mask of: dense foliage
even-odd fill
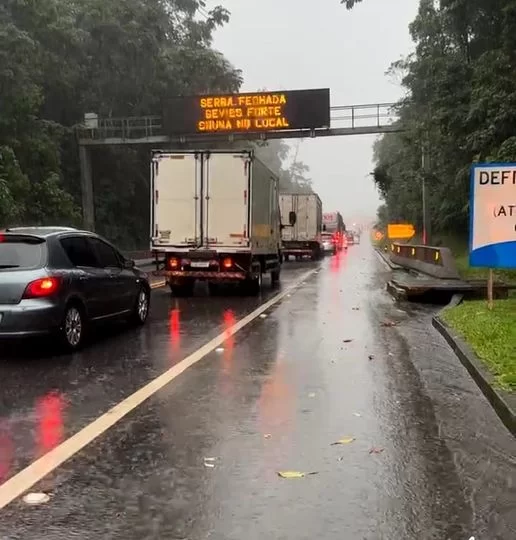
[[[419,13],[409,28],[415,44],[414,54],[390,67],[391,75],[400,77],[408,95],[399,102],[400,121],[404,128],[402,133],[384,135],[376,144],[374,180],[386,204],[379,211],[380,220],[407,220],[422,225],[422,178],[426,180],[430,225],[434,233],[457,233],[466,236],[468,219],[469,169],[473,161],[516,161],[516,0],[420,0]]]
[[[159,114],[162,98],[173,95],[238,90],[242,81],[241,74],[219,53],[212,48],[212,34],[215,29],[229,20],[229,12],[220,6],[208,11],[202,0],[80,0],[2,0],[0,6],[0,226],[20,224],[80,224],[82,219],[78,156],[74,127],[81,122],[87,111],[110,117]],[[148,246],[149,208],[148,148],[124,148],[95,149],[93,157],[96,229],[128,249]],[[276,151],[285,153],[288,149],[275,144]]]

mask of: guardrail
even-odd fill
[[[391,243],[389,251],[389,255],[391,262],[402,267],[412,269],[436,278],[443,279],[461,280],[459,273],[452,253],[450,249],[445,247]]]

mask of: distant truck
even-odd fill
[[[323,235],[330,233],[332,236],[332,240],[336,247],[336,251],[340,251],[347,248],[346,227],[340,212],[335,211],[335,212],[324,213],[322,217],[322,223]]]
[[[151,248],[156,260],[158,274],[164,276],[173,294],[179,296],[192,294],[195,282],[199,280],[207,282],[211,292],[215,292],[219,284],[227,282],[238,283],[248,294],[256,294],[261,290],[263,274],[270,273],[273,284],[279,281],[281,265],[281,228],[279,206],[278,177],[256,158],[253,151],[204,150],[200,151],[154,151],[151,160]]]
[[[306,194],[284,193],[280,193],[280,211],[283,221],[288,216],[295,216],[294,225],[282,226],[282,252],[286,261],[291,256],[298,258],[305,256],[310,256],[312,260],[316,260],[320,258],[322,254],[322,240],[321,236],[322,228],[322,203],[320,197],[315,193]]]

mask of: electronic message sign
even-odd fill
[[[165,132],[170,135],[186,135],[216,133],[260,132],[326,128],[330,127],[330,89],[314,89],[310,90],[278,91],[219,95],[210,95],[179,97],[168,99],[164,104],[163,119]]]
[[[411,239],[415,234],[415,227],[411,224],[388,224],[387,233],[389,239]]]
[[[516,163],[504,164],[480,164],[472,166],[471,179],[470,210],[470,266],[475,267],[502,268],[516,268]]]

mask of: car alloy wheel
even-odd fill
[[[149,296],[146,290],[142,288],[139,293],[137,301],[137,315],[140,322],[143,323],[145,322],[148,316],[149,310]]]
[[[81,342],[83,334],[83,324],[81,314],[78,308],[74,306],[68,308],[65,315],[64,324],[64,336],[68,345],[72,348],[77,348]]]

